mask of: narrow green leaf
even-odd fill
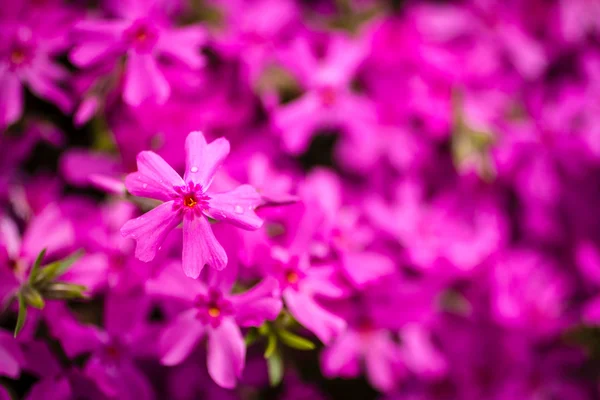
[[[280,351],[276,351],[267,359],[268,366],[268,370],[270,385],[273,387],[277,386],[281,383],[283,376],[284,369],[283,360]]]
[[[52,282],[44,287],[43,292],[44,297],[48,299],[62,300],[79,299],[84,299],[88,296],[84,293],[87,289],[87,287],[83,285],[74,284],[63,282]]]
[[[29,277],[28,282],[31,283],[35,282],[36,279],[38,275],[40,266],[43,259],[47,250],[45,247],[38,255],[32,267]]]
[[[247,347],[253,344],[257,339],[259,335],[257,330],[256,329],[252,329],[246,334],[245,339],[245,343]]]
[[[71,255],[63,259],[49,264],[40,270],[34,282],[36,286],[48,284],[66,272],[77,260],[83,256],[84,252],[83,250],[79,250]]]
[[[27,307],[25,303],[25,300],[21,293],[19,293],[18,296],[19,309],[18,314],[16,326],[15,325],[14,337],[18,337],[17,336],[24,326],[27,315]]]
[[[266,349],[264,355],[265,358],[270,358],[274,353],[277,348],[277,338],[275,334],[272,333],[268,335],[267,340],[268,340]]]
[[[278,335],[282,342],[288,346],[295,349],[302,350],[311,350],[315,349],[315,344],[309,340],[305,338],[285,330],[278,331]]]
[[[26,305],[33,307],[37,309],[43,309],[45,305],[44,300],[40,292],[28,285],[27,285],[22,288],[21,293]]]

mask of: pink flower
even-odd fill
[[[169,26],[165,17],[155,2],[132,0],[119,3],[118,12],[118,19],[110,20],[88,19],[80,22],[75,28],[75,33],[79,43],[70,54],[70,60],[79,67],[84,68],[90,67],[101,62],[114,61],[123,55],[127,56],[123,97],[129,105],[136,106],[147,100],[162,104],[170,97],[171,87],[160,67],[158,59],[167,59],[174,62],[179,66],[191,70],[197,70],[204,66],[204,60],[198,48],[205,42],[206,34],[203,28],[196,26],[174,29]]]
[[[162,158],[153,152],[147,151],[139,153],[137,158],[138,172],[129,174],[126,179],[126,187],[133,195],[152,198],[164,201],[164,203],[138,218],[129,221],[120,229],[123,236],[135,239],[137,243],[135,255],[138,259],[147,262],[152,260],[168,233],[183,221],[183,269],[187,276],[197,278],[205,264],[220,270],[227,266],[227,255],[213,233],[207,218],[226,221],[244,229],[253,230],[260,228],[263,222],[253,211],[260,204],[261,198],[254,188],[248,185],[242,185],[235,189],[224,193],[207,193],[215,173],[229,153],[229,143],[225,138],[220,138],[208,144],[201,132],[191,132],[186,139],[186,171],[182,179]]]
[[[274,246],[271,251],[270,272],[279,282],[279,286],[287,307],[296,320],[313,333],[326,345],[345,330],[347,325],[344,319],[323,307],[316,298],[327,298],[331,299],[340,298],[347,295],[346,287],[341,284],[335,268],[328,266],[311,266],[306,252],[296,254],[280,247]]]
[[[226,388],[233,388],[241,376],[245,362],[246,348],[240,327],[257,327],[267,320],[273,320],[278,316],[282,306],[281,299],[275,297],[278,282],[272,277],[267,278],[246,292],[234,296],[228,293],[233,282],[215,281],[208,287],[199,281],[187,279],[167,267],[159,277],[146,283],[148,294],[173,298],[185,302],[185,308],[165,329],[159,341],[159,351],[162,363],[170,366],[179,364],[188,357],[205,334],[208,339],[208,347],[207,362],[209,375],[219,385]]]
[[[28,87],[34,94],[55,104],[65,113],[69,112],[72,106],[72,101],[60,84],[68,78],[67,70],[54,61],[52,57],[61,51],[64,43],[54,40],[48,40],[46,32],[40,32],[30,26],[20,23],[0,24],[0,33],[3,39],[0,45],[0,85],[3,89],[0,93],[0,128],[10,125],[18,120],[23,113],[24,97],[24,86]]]

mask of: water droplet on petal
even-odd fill
[[[198,167],[194,166],[190,168],[190,170],[193,174],[194,173],[198,172]]]
[[[244,211],[242,206],[238,205],[237,204],[234,208],[235,213],[240,214],[244,213],[242,212]]]
[[[145,183],[142,185],[143,189],[145,189],[149,186],[147,185],[149,184]]]

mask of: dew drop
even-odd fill
[[[234,208],[235,213],[240,214],[242,214],[244,210],[243,210],[242,206],[238,205],[237,204]]]
[[[143,189],[145,189],[149,186],[147,185],[149,184],[145,183],[142,185]]]
[[[190,170],[193,174],[194,173],[198,172],[198,167],[194,166],[190,168]]]

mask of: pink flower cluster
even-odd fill
[[[460,400],[592,400],[600,397],[600,55],[600,0],[466,0],[462,1],[324,0],[10,0],[0,10],[0,400],[305,399]]]

